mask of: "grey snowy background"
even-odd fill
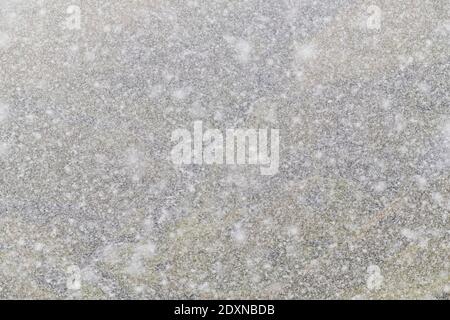
[[[450,290],[450,2],[446,0],[232,0],[28,0],[0,0],[0,298],[59,299],[284,298],[309,299],[448,299]],[[280,130],[280,165],[278,175],[262,176],[257,166],[187,165],[177,169],[170,160],[172,130],[191,127],[197,119],[209,128],[276,128]],[[80,28],[72,18],[80,8]]]

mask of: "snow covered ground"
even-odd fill
[[[0,298],[71,299],[269,298],[326,299],[449,299],[450,286],[450,2],[446,0],[233,0],[0,0]],[[262,176],[258,167],[247,165],[174,165],[170,159],[172,131],[191,127],[200,120],[205,128],[270,128],[280,130],[278,174]]]

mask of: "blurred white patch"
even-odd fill
[[[9,145],[8,144],[4,142],[0,142],[0,157],[5,156],[7,153],[9,149]]]
[[[138,182],[142,177],[145,173],[145,168],[146,164],[144,152],[135,148],[128,148],[125,155],[124,164],[129,172],[133,182]]]
[[[409,66],[414,62],[414,58],[411,56],[400,55],[398,56],[399,64],[400,68],[402,71]]]
[[[440,150],[442,159],[445,164],[446,165],[450,165],[450,119],[446,119],[446,120],[440,127],[439,133],[435,136],[438,141],[440,146],[441,146]]]
[[[259,125],[270,123],[272,124],[277,123],[278,117],[276,107],[276,102],[263,98],[262,98],[251,105],[249,109],[248,113],[254,116],[256,121]]]
[[[445,20],[441,23],[443,24],[438,25],[435,30],[436,33],[443,36],[450,34],[450,20]]]
[[[79,6],[73,5],[69,5],[71,6],[67,7],[66,12],[68,16],[66,17],[65,24],[66,29],[73,30],[80,30],[81,28],[81,10]]]
[[[401,232],[402,236],[406,237],[409,240],[415,241],[418,237],[416,233],[409,229],[405,228],[401,230]]]
[[[382,276],[380,268],[376,265],[370,265],[367,269],[368,276],[367,279],[366,284],[368,289],[372,291],[373,290],[379,290],[382,286],[384,279],[384,277]]]
[[[241,243],[245,241],[246,239],[246,235],[245,231],[239,222],[234,227],[234,228],[231,232],[232,239],[239,243]]]
[[[406,125],[406,121],[403,115],[401,114],[396,114],[395,117],[395,129],[397,133],[403,131],[405,128],[407,124]]]
[[[411,242],[415,243],[421,248],[426,248],[428,245],[429,239],[425,236],[425,232],[420,231],[416,231],[406,228],[405,228],[401,230],[401,235],[408,239]]]
[[[42,243],[38,242],[34,245],[34,250],[38,251],[42,251],[44,249],[44,245]]]
[[[172,96],[174,98],[178,100],[182,100],[188,97],[188,96],[191,92],[192,91],[191,88],[187,87],[188,88],[180,88],[173,91]]]
[[[142,154],[137,150],[133,148],[131,148],[127,150],[127,159],[126,164],[131,167],[139,167],[140,164],[142,160]]]
[[[9,35],[3,32],[0,32],[0,49],[5,49],[9,48],[9,47],[11,43],[11,39]]]
[[[418,84],[418,87],[421,92],[426,94],[430,93],[431,89],[430,85],[429,84],[425,82],[422,82]]]
[[[298,63],[300,63],[314,59],[318,54],[318,50],[316,46],[317,45],[311,44],[313,43],[305,44],[301,45],[297,43],[294,43],[294,47],[295,61]]]
[[[7,119],[9,113],[9,109],[8,105],[5,104],[0,102],[0,121],[3,121]]]
[[[438,205],[438,206],[442,206],[444,201],[442,194],[438,192],[433,192],[431,196],[434,203]]]
[[[155,244],[151,242],[147,242],[147,243],[135,246],[133,254],[129,263],[126,269],[127,272],[131,274],[139,274],[145,272],[144,263],[146,261],[144,260],[153,257],[156,251],[156,247]]]
[[[158,85],[151,85],[149,91],[150,89],[149,97],[154,98],[160,96],[163,91],[163,86],[160,84],[156,84]]]
[[[289,226],[287,229],[287,234],[290,236],[295,236],[299,234],[299,232],[298,227],[294,226]]]
[[[418,175],[417,174],[414,178],[419,189],[420,190],[425,190],[425,189],[427,185],[427,179],[426,179],[423,177]]]
[[[238,58],[240,62],[244,63],[248,62],[250,58],[250,54],[252,49],[250,44],[246,40],[240,39],[236,42],[235,48],[238,54]]]
[[[380,181],[376,183],[373,188],[375,192],[380,192],[378,193],[385,191],[387,187],[386,183],[384,181]]]
[[[391,99],[387,98],[384,98],[382,102],[382,108],[385,110],[389,109],[392,105],[392,103]]]
[[[80,290],[81,288],[81,272],[79,267],[75,265],[71,265],[73,266],[68,267],[67,272],[66,286],[68,290]]]
[[[236,57],[238,61],[244,64],[248,62],[249,61],[251,57],[252,47],[250,43],[248,41],[241,38],[236,38],[232,36],[226,35],[228,36],[224,36],[224,38],[227,42],[227,43],[233,47],[236,53]]]
[[[450,294],[450,284],[446,284],[448,285],[445,285],[443,291],[445,292],[443,293]]]
[[[367,9],[367,14],[368,12],[369,16],[367,19],[367,28],[370,30],[380,30],[381,26],[382,15],[382,11],[381,8],[375,5],[370,5]]]
[[[442,134],[444,142],[448,148],[449,146],[450,148],[450,121],[449,121],[445,123],[442,129]]]

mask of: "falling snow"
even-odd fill
[[[47,1],[2,0],[0,7],[0,299],[8,299],[346,299],[449,299],[450,283],[450,35],[449,0],[422,1],[276,0],[223,1],[216,0],[164,1],[51,0]],[[262,176],[257,165],[231,163],[175,165],[170,159],[174,130],[189,130],[201,119],[204,130],[249,129],[279,129],[279,165],[276,174]],[[201,140],[189,142],[194,155]],[[265,145],[260,140],[255,149]]]

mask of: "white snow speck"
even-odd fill
[[[0,156],[3,156],[7,154],[5,153],[7,153],[9,149],[9,145],[8,144],[4,142],[0,142]]]
[[[242,227],[240,223],[237,223],[231,233],[232,239],[239,243],[245,242],[244,241],[246,240],[246,235],[245,231]]]
[[[295,58],[297,62],[302,62],[310,60],[316,57],[318,53],[316,46],[313,44],[308,44],[300,45],[296,43],[294,44],[295,52]]]
[[[156,253],[156,248],[155,244],[151,242],[144,243],[146,244],[137,245],[134,249],[133,255],[126,270],[129,274],[139,274],[145,271],[144,264],[145,260],[152,257]]]
[[[0,49],[6,49],[10,46],[11,42],[10,36],[7,34],[3,32],[0,32]]]
[[[72,266],[71,266],[67,269],[67,273],[66,286],[68,290],[80,290],[81,288],[81,272],[78,266],[74,265]]]
[[[432,196],[432,199],[437,205],[442,206],[443,204],[443,199],[444,201],[442,194],[438,192],[433,192],[431,196]]]
[[[420,190],[425,190],[425,189],[427,185],[427,179],[424,178],[424,177],[417,175],[416,177],[415,175],[415,180]]]
[[[401,234],[409,240],[415,241],[418,238],[416,233],[409,229],[405,228],[401,230]]]
[[[174,90],[172,94],[172,97],[178,100],[182,100],[186,98],[187,98],[191,91],[191,89],[189,88],[180,88],[175,90]]]
[[[383,181],[379,181],[381,182],[377,182],[374,186],[374,191],[379,192],[379,193],[385,191],[387,186],[386,187],[386,183]]]
[[[3,121],[7,119],[9,111],[9,109],[8,105],[5,104],[0,102],[0,121]]]
[[[249,61],[251,57],[252,47],[250,43],[246,40],[240,38],[236,38],[232,36],[226,36],[224,37],[228,44],[232,45],[236,53],[236,57],[238,61],[244,64],[248,62]]]
[[[380,268],[376,265],[370,265],[367,269],[368,276],[367,279],[366,284],[368,289],[372,291],[373,290],[379,290],[383,284],[384,278],[381,274],[381,272]]]
[[[289,226],[287,230],[288,235],[293,236],[295,236],[299,234],[299,232],[298,227],[294,226]]]

